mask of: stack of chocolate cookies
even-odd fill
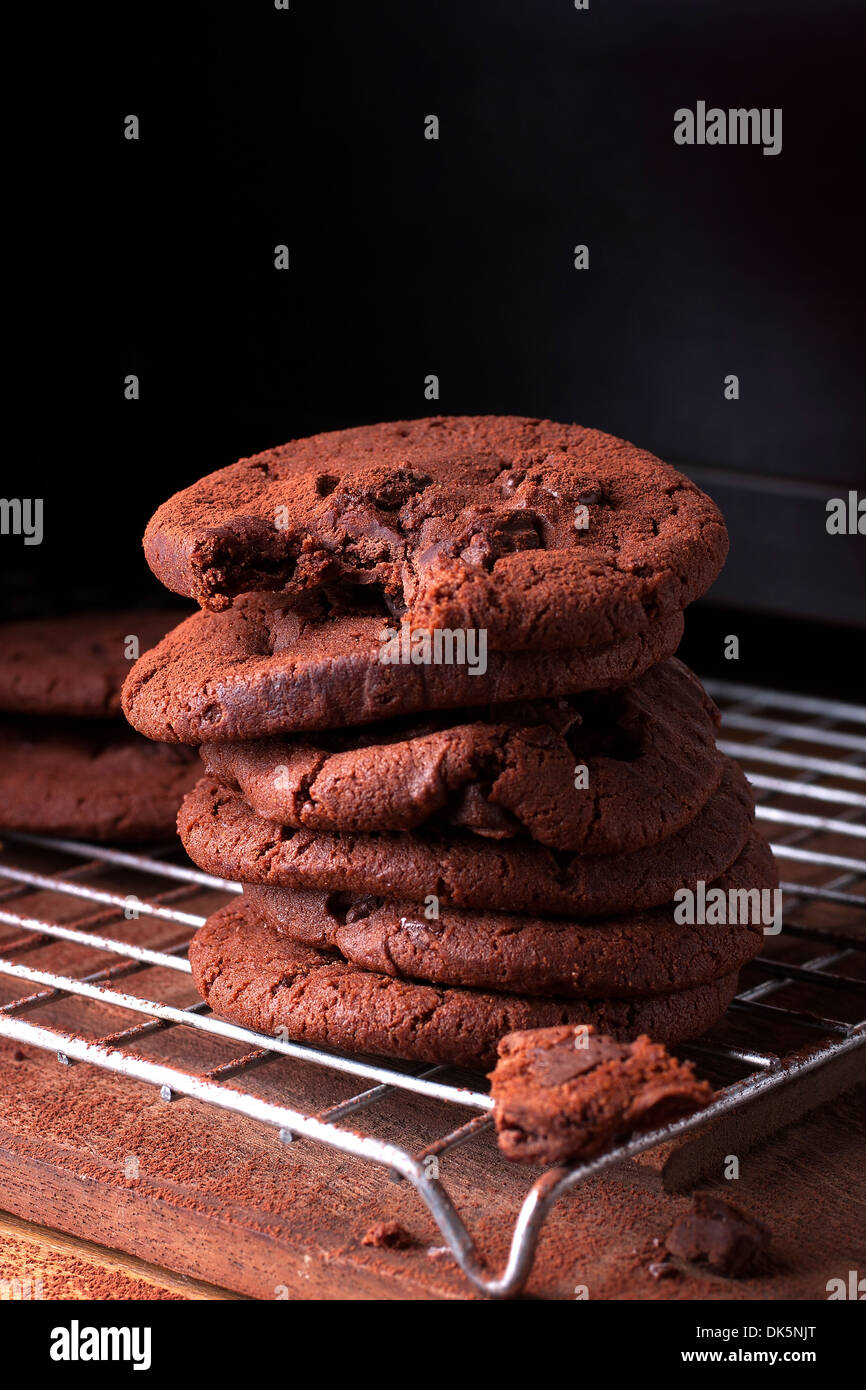
[[[642,450],[598,432],[536,420],[472,416],[411,421],[319,435],[246,459],[201,480],[160,507],[144,536],[148,563],[166,585],[202,606],[135,665],[124,686],[124,710],[135,728],[153,739],[200,745],[205,775],[182,805],[178,825],[186,850],[201,868],[245,884],[244,895],[211,917],[190,946],[193,974],[203,998],[221,1015],[264,1032],[379,1055],[483,1067],[493,1063],[498,1039],[511,1030],[583,1022],[624,1040],[646,1032],[662,1043],[697,1037],[726,1010],[741,966],[761,949],[761,924],[683,922],[673,899],[703,882],[734,890],[771,888],[777,879],[744,776],[714,745],[718,714],[695,677],[675,657],[686,606],[712,583],[727,553],[726,529],[714,504],[684,477]]]
[[[134,655],[161,639],[172,616],[162,611],[86,612],[60,618],[29,620],[0,624],[0,829],[101,841],[162,841],[174,837],[178,805],[195,782],[195,759],[188,749],[150,743],[136,735],[121,718],[120,692]]]

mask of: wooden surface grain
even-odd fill
[[[441,1253],[442,1239],[411,1186],[391,1182],[385,1172],[302,1140],[286,1145],[265,1128],[183,1099],[165,1104],[150,1089],[84,1066],[64,1069],[43,1052],[14,1061],[0,1054],[0,1087],[5,1097],[13,1068],[28,1097],[25,1105],[4,1102],[0,1133],[0,1207],[23,1218],[180,1275],[257,1299],[459,1299],[475,1296],[450,1257]],[[690,1268],[675,1280],[654,1281],[648,1270],[672,1221],[688,1207],[690,1197],[667,1192],[659,1170],[635,1163],[571,1192],[553,1210],[525,1296],[566,1300],[581,1285],[593,1298],[823,1298],[827,1281],[861,1264],[866,1236],[862,1173],[866,1141],[866,1088],[858,1088],[741,1154],[736,1182],[716,1176],[703,1185],[765,1220],[773,1232],[772,1260],[757,1278],[732,1282]],[[517,1209],[535,1173],[505,1164],[488,1132],[445,1157],[441,1174],[494,1270],[501,1268]],[[429,1122],[426,1100],[383,1104],[377,1127],[384,1137],[415,1139]],[[375,1221],[398,1219],[414,1239],[407,1251],[376,1250],[362,1243]],[[31,1251],[13,1250],[3,1230],[0,1247],[14,1279],[36,1269]],[[163,1296],[207,1297],[163,1276]],[[122,1264],[123,1279],[143,1277],[153,1290],[160,1279]]]
[[[75,1300],[90,1301],[117,1300],[231,1300],[240,1296],[157,1267],[119,1251],[115,1251],[0,1212],[0,1300]]]

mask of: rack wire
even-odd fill
[[[204,916],[184,910],[182,903],[203,892],[216,894],[211,910],[240,886],[197,871],[173,846],[142,854],[46,836],[6,832],[0,865],[0,923],[20,929],[2,948],[0,981],[18,980],[26,990],[0,1006],[0,1036],[54,1052],[60,1064],[88,1063],[157,1088],[166,1101],[182,1096],[275,1128],[282,1140],[327,1145],[411,1184],[440,1230],[447,1247],[474,1288],[491,1299],[514,1296],[529,1278],[541,1229],[554,1204],[570,1189],[645,1151],[699,1129],[777,1087],[786,1086],[856,1050],[866,1063],[866,857],[866,707],[720,681],[705,682],[724,712],[720,748],[743,764],[757,795],[759,822],[770,831],[783,874],[783,929],[746,970],[725,1019],[698,1042],[677,1049],[713,1079],[724,1078],[711,1105],[697,1114],[620,1144],[590,1161],[548,1170],[531,1183],[516,1217],[505,1267],[492,1273],[447,1188],[439,1166],[457,1146],[470,1142],[490,1127],[492,1102],[481,1079],[440,1066],[412,1067],[329,1051],[254,1032],[217,1018],[201,1000],[183,1006],[125,991],[119,985],[152,968],[190,976],[185,947]],[[400,1093],[413,1093],[469,1114],[413,1151],[346,1124]],[[361,1084],[352,1095],[311,1113],[257,1095],[253,1077],[279,1056]],[[142,1055],[135,1050],[148,1035],[188,1027],[235,1045],[240,1051],[202,1072]],[[90,1035],[38,1020],[44,1005],[71,997],[132,1016],[124,1026]],[[38,968],[39,950],[59,940],[98,954],[105,963],[74,975]],[[111,934],[111,926],[132,916],[176,926],[182,937],[160,948]],[[82,901],[90,911],[68,922],[20,911],[30,894],[47,892]],[[104,875],[127,873],[154,886],[146,895],[97,886]],[[37,852],[49,861],[46,869],[20,866]]]

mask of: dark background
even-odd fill
[[[45,542],[38,548],[0,537],[5,606],[11,614],[162,599],[138,545],[148,516],[167,495],[235,458],[300,434],[371,421],[436,413],[521,413],[589,424],[632,439],[681,467],[720,501],[732,532],[732,555],[711,599],[691,612],[685,652],[705,673],[855,694],[864,620],[864,537],[826,535],[825,501],[863,483],[863,221],[860,215],[866,18],[860,0],[591,0],[586,13],[567,0],[331,0],[293,0],[287,13],[265,0],[115,8],[74,17],[65,43],[63,97],[30,101],[24,126],[36,136],[28,173],[48,212],[20,214],[46,290],[19,359],[42,383],[29,446],[6,460],[3,494],[45,497]],[[783,108],[783,150],[774,158],[755,147],[677,147],[672,113],[701,99],[709,105]],[[741,661],[721,660],[721,637],[741,634]],[[141,400],[122,399],[126,373],[141,376]],[[589,244],[590,271],[573,269],[574,244]],[[127,113],[141,117],[141,141],[122,138]],[[291,269],[273,269],[275,244],[289,244]],[[740,401],[723,399],[726,374],[739,375]],[[440,401],[424,401],[424,378],[439,375]],[[423,139],[427,113],[441,120],[439,142]]]

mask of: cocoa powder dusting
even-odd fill
[[[451,1259],[427,1259],[426,1249],[442,1247],[443,1239],[408,1183],[392,1184],[376,1169],[302,1140],[287,1146],[265,1127],[182,1100],[166,1104],[146,1087],[84,1066],[64,1068],[42,1053],[15,1063],[11,1048],[0,1047],[0,1190],[31,1188],[46,1214],[18,1213],[108,1245],[98,1227],[74,1231],[75,1191],[89,1193],[84,1209],[99,1214],[101,1191],[124,1193],[124,1203],[103,1197],[105,1210],[129,1210],[122,1238],[135,1255],[262,1299],[274,1298],[274,1287],[302,1271],[289,1296],[324,1297],[411,1296],[466,1299],[477,1297]],[[750,1151],[737,1185],[736,1203],[772,1230],[772,1260],[748,1277],[733,1282],[700,1265],[686,1265],[678,1277],[654,1278],[647,1267],[664,1261],[664,1239],[673,1222],[690,1210],[691,1197],[664,1194],[655,1171],[637,1164],[583,1184],[556,1205],[540,1239],[538,1257],[525,1293],[531,1297],[571,1299],[585,1286],[591,1299],[764,1299],[824,1297],[826,1282],[856,1257],[857,1224],[826,1172],[827,1125],[833,1122],[833,1170],[845,1186],[856,1168],[861,1120],[856,1092]],[[539,1170],[516,1168],[500,1157],[490,1132],[446,1157],[444,1179],[492,1273],[502,1271],[519,1205]],[[415,1143],[441,1113],[406,1132],[406,1105],[385,1101],[364,1121]],[[394,1222],[413,1233],[418,1244],[384,1261],[380,1249],[361,1244],[371,1227]],[[291,1104],[298,1071],[294,1064],[276,1063],[257,1072],[256,1087]],[[172,1260],[137,1248],[158,1209],[177,1242]],[[191,1267],[200,1245],[195,1233],[207,1232],[218,1251],[232,1254],[220,1270]],[[88,1298],[119,1297],[117,1276],[86,1270]],[[251,1238],[269,1251],[279,1279],[236,1254]],[[52,1260],[45,1265],[46,1297],[60,1296],[60,1276]],[[316,1077],[310,1103],[321,1106],[332,1097]],[[719,1180],[704,1185],[716,1197],[728,1197],[732,1185]],[[55,1178],[35,1192],[34,1165]],[[180,1044],[154,1038],[152,1052]]]
[[[0,1236],[0,1277],[14,1288],[13,1299],[19,1294],[29,1300],[73,1300],[183,1301],[183,1295],[120,1270],[109,1270],[73,1253],[47,1250],[9,1233]]]

